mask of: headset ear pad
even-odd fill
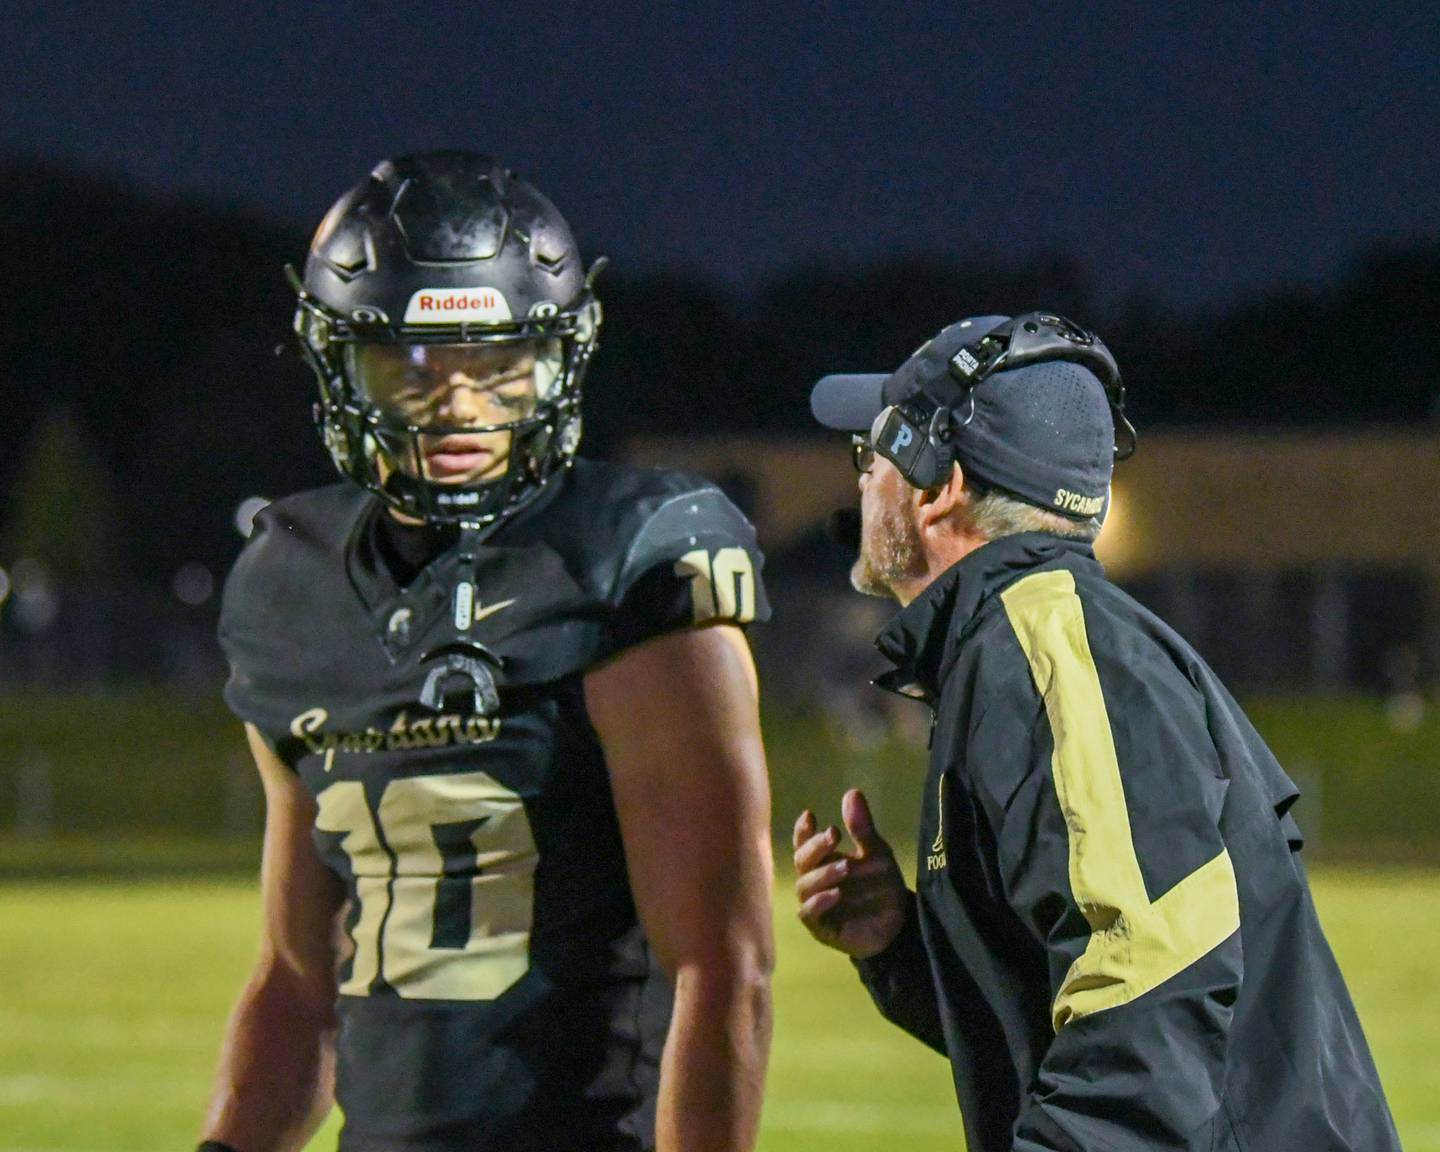
[[[870,438],[875,451],[893,464],[907,483],[913,487],[927,489],[935,485],[942,474],[940,455],[950,458],[948,448],[941,450],[924,419],[900,406],[890,406],[881,412],[872,427]]]

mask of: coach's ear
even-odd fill
[[[917,521],[921,530],[932,528],[948,520],[954,511],[969,501],[964,488],[964,474],[960,465],[955,463],[946,482],[915,492]]]

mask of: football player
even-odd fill
[[[768,614],[752,527],[713,485],[683,474],[625,469],[578,458],[580,388],[600,328],[601,310],[565,219],[530,185],[485,156],[449,150],[385,161],[335,205],[317,230],[297,293],[296,333],[319,383],[318,426],[344,481],[269,505],[228,580],[219,632],[232,669],[225,697],[245,725],[266,793],[261,956],[230,1022],[201,1148],[257,1152],[301,1148],[336,1101],[345,1151],[750,1149],[755,1137],[770,1033],[771,879],[768,795],[751,658],[741,626]]]

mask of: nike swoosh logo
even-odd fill
[[[478,606],[472,616],[472,622],[478,622],[512,605],[517,602],[516,598],[507,600],[488,605]]]

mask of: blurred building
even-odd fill
[[[1437,682],[1440,650],[1440,434],[1374,432],[1311,434],[1156,433],[1145,437],[1138,454],[1117,469],[1114,505],[1097,551],[1112,576],[1191,639],[1230,684],[1240,690],[1414,692]],[[855,479],[843,439],[728,438],[708,440],[646,439],[628,446],[631,462],[684,468],[716,478],[755,520],[768,556],[766,578],[776,610],[774,622],[755,634],[770,686],[789,697],[826,699],[862,728],[870,711],[888,707],[863,685],[879,663],[870,643],[893,606],[856,595],[848,587],[849,559],[824,537],[825,515],[855,501]],[[144,581],[118,579],[82,566],[65,569],[23,557],[0,556],[0,685],[69,689],[149,681],[211,689],[224,674],[214,634],[221,574],[194,562]]]
[[[1169,432],[1146,435],[1136,456],[1117,468],[1112,511],[1097,550],[1110,575],[1190,638],[1229,683],[1242,690],[1295,688],[1403,693],[1435,682],[1440,654],[1440,434],[1361,431],[1314,433]],[[810,669],[825,680],[866,661],[848,648],[867,644],[889,609],[878,601],[870,608],[846,586],[847,560],[823,540],[820,526],[829,510],[855,502],[855,478],[843,440],[724,439],[709,441],[654,439],[633,443],[627,455],[635,463],[688,468],[724,483],[753,516],[770,559],[767,576],[781,609],[761,643],[786,655],[777,665],[782,680],[794,678],[796,658],[818,647],[835,649]]]

